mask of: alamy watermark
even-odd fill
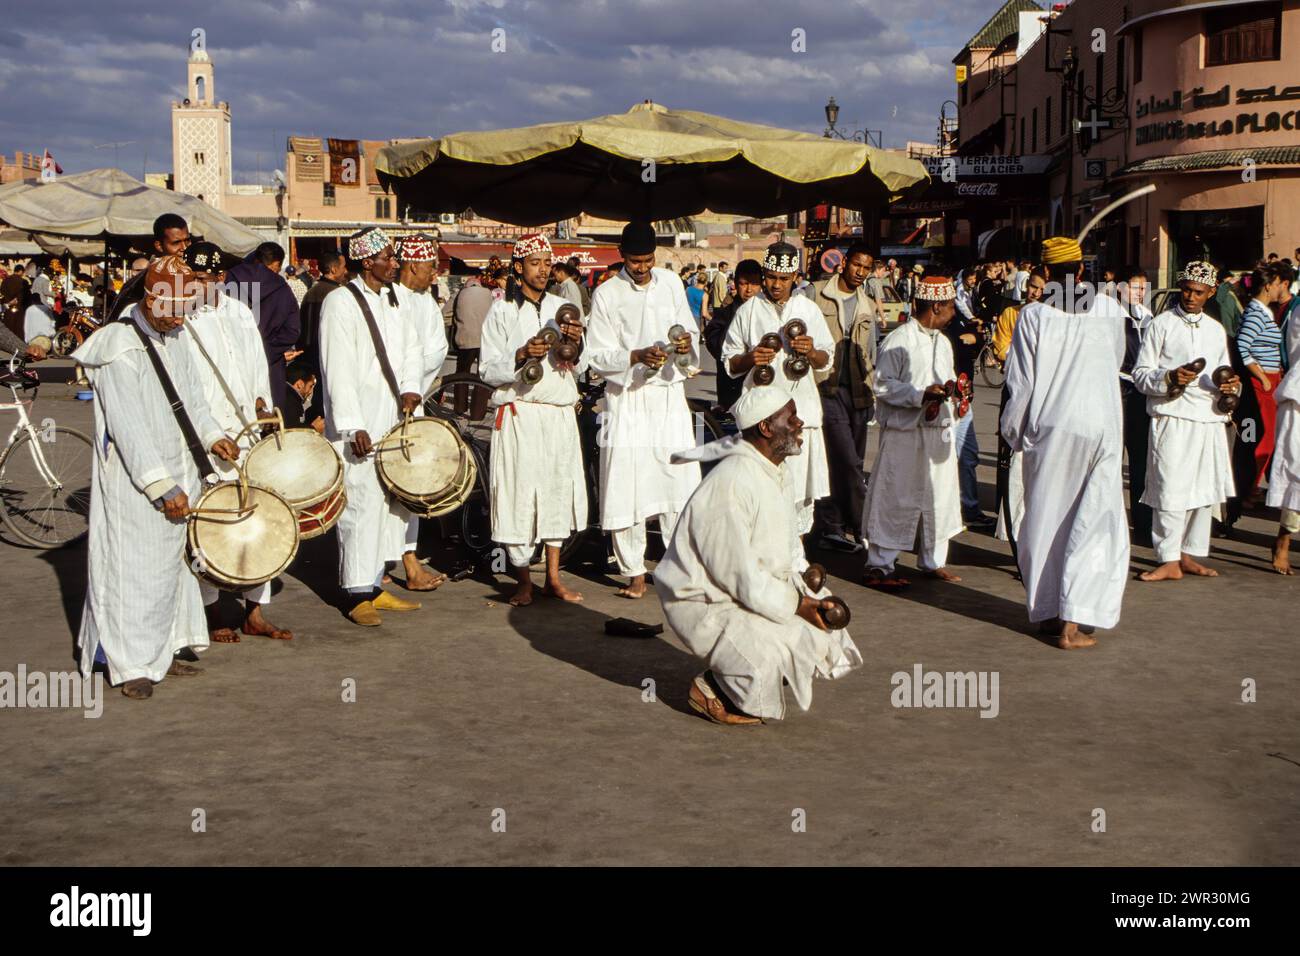
[[[28,671],[25,664],[19,664],[16,672],[0,671],[0,708],[66,709],[82,709],[86,719],[98,719],[103,713],[103,674],[97,673],[83,677],[79,672],[56,672]]]
[[[896,708],[978,708],[980,718],[995,718],[1000,710],[999,688],[1000,676],[999,671],[982,671],[952,672],[924,671],[922,663],[915,663],[911,672],[903,671],[895,672],[891,678],[891,703]]]

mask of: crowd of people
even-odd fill
[[[112,319],[74,353],[94,388],[96,451],[86,604],[79,641],[84,670],[101,662],[128,698],[147,698],[165,677],[196,674],[190,651],[247,634],[290,640],[293,631],[269,621],[270,583],[246,590],[240,627],[224,627],[216,612],[217,590],[188,572],[185,519],[208,481],[229,478],[260,433],[240,425],[279,410],[287,427],[314,427],[342,460],[346,503],[337,525],[339,606],[355,626],[382,626],[384,613],[417,611],[421,603],[393,591],[433,592],[447,580],[417,557],[419,522],[378,480],[376,442],[424,403],[454,345],[457,371],[477,370],[492,427],[488,488],[493,540],[505,550],[515,582],[509,603],[522,608],[538,601],[529,565],[539,547],[546,558],[541,595],[569,603],[584,600],[560,570],[560,545],[587,522],[587,488],[576,411],[580,378],[605,382],[599,458],[599,526],[609,534],[624,599],[643,599],[653,587],[677,636],[708,665],[690,686],[690,706],[713,721],[738,725],[784,716],[784,686],[806,709],[815,677],[837,678],[862,662],[810,550],[862,554],[864,586],[886,592],[909,586],[896,562],[914,550],[918,571],[944,583],[962,580],[949,563],[949,541],[965,530],[991,531],[995,520],[980,509],[972,358],[989,338],[1007,367],[1000,414],[999,532],[1013,540],[1030,619],[1060,649],[1086,648],[1119,620],[1131,540],[1154,546],[1158,566],[1138,576],[1145,583],[1217,573],[1203,563],[1216,519],[1227,530],[1268,481],[1268,505],[1281,511],[1273,568],[1290,574],[1286,541],[1300,526],[1300,379],[1286,371],[1300,354],[1294,266],[1280,258],[1234,278],[1199,260],[1182,265],[1175,301],[1152,316],[1146,275],[1134,268],[1085,282],[1083,250],[1072,239],[1047,239],[1039,262],[982,263],[957,275],[877,261],[867,244],[851,244],[835,271],[808,283],[797,247],[777,241],[758,259],[679,272],[657,266],[654,227],[634,221],[622,231],[619,262],[587,284],[576,261],[557,261],[544,234],[517,239],[508,263],[491,263],[441,303],[435,295],[439,243],[422,234],[395,241],[372,227],[290,275],[282,248],[267,242],[240,261],[190,236],[184,219],[160,217],[152,257],[115,297]],[[717,363],[717,406],[734,422],[734,434],[698,447],[685,384],[700,372],[705,349]],[[906,293],[909,319],[882,335],[883,284]],[[646,528],[654,522],[668,549],[649,580]],[[870,474],[864,465],[872,422],[880,441]],[[1126,453],[1130,476],[1128,509],[1122,476]]]

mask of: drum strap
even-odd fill
[[[130,325],[138,335],[149,358],[178,425],[203,481],[215,476],[215,472],[201,440],[196,431],[172,380],[149,338],[136,321],[131,321]]]
[[[374,316],[363,295],[353,283],[349,282],[344,285],[353,295],[367,323],[375,352],[385,379],[401,412],[401,407],[400,389],[377,324]]]

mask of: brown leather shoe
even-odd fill
[[[726,725],[745,725],[762,723],[760,719],[743,713],[728,707],[709,685],[705,675],[701,674],[693,679],[687,702],[693,710],[713,722]]]
[[[189,663],[173,659],[167,672],[167,676],[195,676],[203,673],[203,670]]]
[[[421,608],[421,602],[408,601],[382,590],[379,595],[370,602],[375,609],[389,611],[412,611]]]
[[[358,625],[368,627],[376,627],[381,625],[382,620],[372,601],[368,600],[356,605],[348,614],[349,619]]]

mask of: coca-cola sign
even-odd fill
[[[989,181],[983,182],[956,182],[956,192],[958,196],[969,197],[996,197],[999,193],[998,183]]]

